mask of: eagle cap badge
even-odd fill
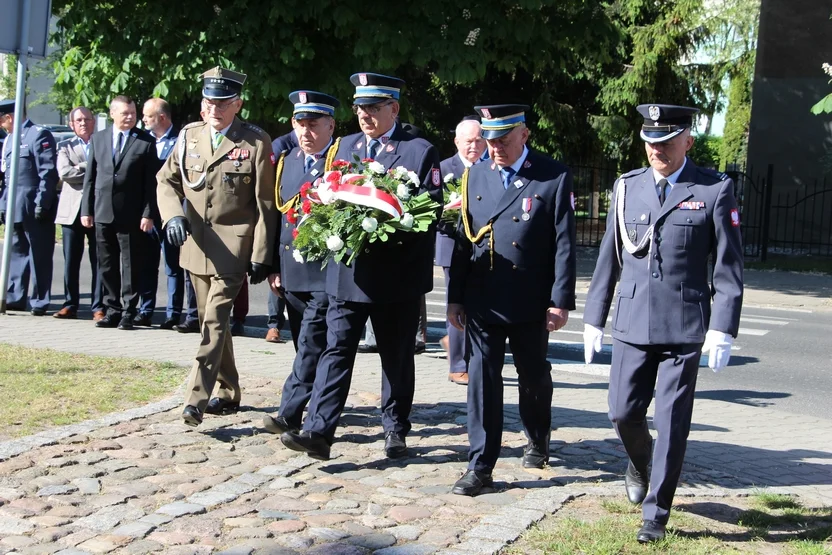
[[[360,73],[359,76],[359,82],[362,86],[366,86],[368,82],[367,75],[364,73]]]
[[[661,115],[661,111],[659,107],[654,105],[653,106],[649,106],[648,111],[649,116],[653,121],[657,121],[660,119]]]
[[[307,96],[306,92],[301,91],[299,94],[299,97],[300,103],[305,104],[307,103]]]

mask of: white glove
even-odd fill
[[[585,323],[583,335],[584,339],[585,355],[585,360],[586,364],[591,363],[594,353],[595,352],[602,352],[603,329],[589,324]]]
[[[708,330],[705,337],[705,341],[702,348],[702,353],[709,352],[709,356],[708,365],[714,372],[718,372],[727,365],[730,357],[733,338],[728,334],[714,330]]]

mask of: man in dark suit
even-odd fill
[[[457,240],[450,271],[448,302],[448,320],[465,334],[470,349],[468,399],[469,464],[467,473],[454,484],[453,493],[473,496],[492,483],[492,471],[500,452],[503,421],[503,389],[502,372],[505,356],[505,343],[508,338],[518,375],[520,415],[528,440],[523,457],[524,468],[542,468],[548,463],[552,396],[551,364],[547,360],[548,334],[567,324],[569,311],[575,309],[575,232],[571,171],[564,165],[525,146],[529,136],[524,120],[528,106],[513,104],[475,107],[482,118],[482,128],[492,161],[468,168],[462,179],[463,201]]]
[[[347,399],[356,352],[365,322],[370,318],[375,329],[382,366],[382,421],[385,437],[385,454],[391,458],[404,457],[407,451],[405,438],[411,427],[409,418],[414,392],[414,338],[418,324],[421,295],[432,290],[433,230],[426,233],[402,233],[393,236],[390,241],[374,243],[358,256],[351,265],[331,262],[327,268],[326,292],[329,296],[327,315],[327,346],[319,362],[307,417],[300,433],[286,432],[280,438],[287,447],[308,453],[317,459],[328,459],[339,418]],[[362,73],[351,76],[351,81],[356,87],[353,104],[362,132],[342,138],[336,158],[346,160],[372,158],[387,169],[402,166],[418,174],[421,185],[416,194],[429,191],[437,203],[442,202],[441,179],[437,150],[429,143],[407,133],[396,124],[402,80],[377,74]]]
[[[152,218],[154,223],[153,228],[141,237],[144,253],[139,282],[139,312],[133,320],[134,325],[143,326],[151,326],[156,303],[160,257],[160,247],[164,257],[168,298],[165,321],[159,327],[163,329],[172,329],[180,320],[183,305],[184,287],[184,272],[179,265],[179,249],[166,242],[162,233],[160,216],[154,198]],[[163,98],[151,98],[144,103],[142,120],[146,131],[155,139],[155,150],[159,163],[159,170],[167,158],[174,150],[179,131],[172,124],[170,106]]]
[[[326,288],[326,272],[321,269],[322,261],[304,261],[294,249],[294,234],[301,217],[300,187],[321,177],[329,169],[325,163],[334,157],[338,147],[332,138],[335,128],[334,112],[340,103],[334,97],[320,92],[304,90],[291,93],[289,97],[294,106],[292,123],[301,146],[280,154],[278,165],[276,204],[282,216],[274,252],[273,273],[269,277],[271,292],[287,299],[289,321],[296,352],[291,374],[284,384],[278,416],[265,415],[263,421],[265,428],[274,434],[300,429],[303,412],[310,399],[319,359],[327,344],[326,314],[329,304]]]
[[[466,169],[481,161],[487,146],[482,134],[479,117],[467,117],[458,124],[455,130],[454,143],[457,149],[457,154],[440,162],[444,181],[461,178]],[[467,364],[465,360],[465,333],[446,321],[447,335],[440,342],[448,353],[449,365],[449,381],[462,385],[468,385]],[[442,267],[445,275],[446,303],[450,269],[455,242],[456,227],[445,222],[440,222],[437,228],[435,248],[435,264]]]
[[[277,294],[271,287],[268,298],[267,315],[267,333],[265,337],[266,341],[272,343],[282,343],[283,341],[280,335],[280,330],[283,326],[285,322],[284,312],[286,308],[286,301],[284,297]],[[295,118],[292,119],[293,130],[275,139],[272,144],[273,151],[277,157],[283,152],[288,153],[299,146],[298,135],[299,130]]]
[[[13,132],[16,125],[20,127],[20,139],[17,188],[12,214],[6,214],[7,204],[7,189],[5,185],[0,196],[0,222],[13,226],[9,279],[6,300],[8,310],[26,310],[28,296],[32,315],[43,316],[48,308],[50,300],[55,234],[54,221],[57,205],[57,186],[59,178],[56,168],[56,144],[52,134],[25,117],[23,122],[14,122],[15,100],[0,101],[0,125],[8,134],[3,147],[2,164],[6,182],[11,178],[13,143]],[[29,282],[32,275],[32,295],[29,297]]]
[[[65,298],[63,307],[52,316],[61,319],[76,319],[79,306],[79,276],[86,240],[89,260],[91,266],[90,305],[94,321],[100,321],[105,315],[103,301],[103,290],[98,269],[97,253],[94,230],[83,226],[81,222],[80,210],[83,194],[83,184],[87,166],[88,152],[95,122],[92,112],[87,107],[78,107],[70,112],[70,126],[76,134],[75,138],[61,142],[58,147],[58,172],[63,184],[59,200],[55,223],[62,225],[62,236],[64,259],[64,286]]]
[[[136,127],[136,106],[131,98],[120,95],[111,100],[110,110],[113,126],[93,134],[90,149],[81,208],[82,225],[95,228],[99,265],[104,291],[104,303],[108,314],[96,323],[96,327],[117,327],[124,330],[133,329],[133,319],[136,315],[139,297],[138,290],[142,251],[142,233],[149,233],[154,225],[152,217],[155,204],[156,173],[159,167],[154,140],[146,133]]]
[[[643,525],[636,536],[640,543],[662,540],[683,463],[692,415],[695,388],[701,352],[710,352],[709,365],[716,372],[728,364],[731,342],[738,332],[743,292],[743,258],[739,217],[732,180],[722,173],[696,167],[685,155],[695,142],[690,132],[696,108],[656,104],[637,107],[645,119],[641,132],[650,166],[624,174],[614,185],[614,195],[584,311],[585,360],[590,363],[594,351],[600,351],[604,328],[613,300],[616,304],[612,324],[613,345],[609,389],[609,417],[630,458],[625,475],[625,489],[630,502],[642,503]],[[655,390],[656,406],[653,421],[658,437],[654,448],[646,417]],[[709,286],[709,261],[713,259],[713,284]],[[652,457],[652,471],[648,478],[648,466]]]

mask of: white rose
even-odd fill
[[[361,226],[363,230],[369,233],[375,232],[378,226],[378,223],[376,219],[371,217],[366,217],[361,221]]]
[[[384,165],[375,161],[368,164],[367,168],[373,173],[380,175],[384,175],[386,172]]]
[[[397,197],[403,201],[407,201],[411,196],[408,185],[404,184],[398,184],[396,192]]]
[[[340,250],[344,247],[344,243],[342,239],[335,235],[333,235],[326,239],[326,245],[331,251],[336,252]]]
[[[394,169],[394,176],[396,179],[403,180],[407,178],[408,176],[408,170],[403,166],[399,166]]]
[[[454,175],[453,173],[449,173],[445,175],[443,180],[446,185],[454,180]]]
[[[406,213],[401,217],[400,221],[401,225],[405,228],[410,229],[412,226],[414,222],[414,218],[412,214],[410,213]]]
[[[451,192],[449,196],[449,199],[448,204],[452,204],[456,202],[460,199],[460,194],[457,192]]]
[[[327,205],[334,201],[334,192],[327,186],[322,186],[317,189],[318,196],[322,204]]]
[[[298,249],[294,249],[292,255],[294,260],[299,263],[303,264],[305,262],[303,257],[301,253]]]
[[[419,177],[416,173],[412,171],[408,171],[408,177],[411,184],[415,187],[419,187],[421,183]]]

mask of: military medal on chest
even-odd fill
[[[522,207],[523,213],[521,217],[522,221],[530,221],[530,213],[532,206],[533,199],[530,197],[525,197],[522,201]]]

